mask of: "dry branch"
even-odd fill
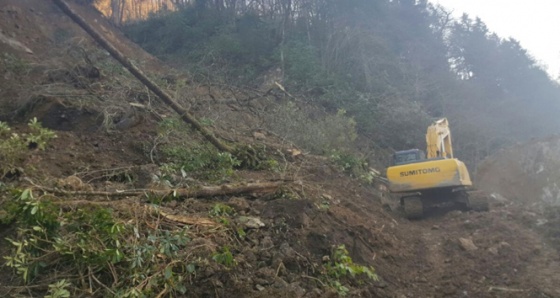
[[[226,184],[215,186],[200,186],[192,188],[182,188],[166,190],[149,189],[141,190],[127,190],[111,192],[105,191],[68,191],[55,188],[51,188],[38,185],[27,179],[31,183],[38,188],[44,191],[59,195],[68,196],[95,196],[118,197],[140,196],[145,195],[160,197],[190,198],[199,198],[221,196],[230,196],[242,194],[256,193],[263,194],[275,192],[280,187],[284,185],[284,181],[246,183]]]
[[[75,22],[81,27],[99,44],[106,50],[141,82],[151,91],[157,95],[161,100],[179,114],[183,121],[191,125],[196,129],[211,143],[218,149],[225,152],[234,153],[233,148],[225,144],[216,138],[212,132],[203,126],[201,124],[195,117],[173,100],[165,91],[158,87],[156,83],[151,80],[137,67],[104,37],[91,26],[80,16],[73,11],[64,0],[52,0],[55,4]]]
[[[491,292],[495,291],[500,292],[524,292],[527,290],[520,289],[516,289],[503,287],[499,287],[491,286],[488,291]]]
[[[134,208],[143,208],[170,221],[183,225],[189,225],[211,227],[219,226],[219,224],[209,218],[205,217],[179,214],[173,214],[166,212],[159,207],[141,204],[130,200],[128,201],[120,201],[119,205],[112,201],[101,201],[79,200],[64,200],[62,201],[53,201],[54,204],[66,207],[77,206],[99,206],[115,208],[121,210],[130,210]]]
[[[160,209],[159,214],[168,220],[182,224],[191,225],[204,226],[211,227],[218,226],[218,223],[215,222],[208,218],[179,215],[175,215],[167,213],[161,210]]]

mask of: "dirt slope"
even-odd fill
[[[325,158],[312,155],[285,162],[284,177],[272,172],[238,172],[239,180],[262,180],[289,177],[300,182],[292,188],[298,199],[261,197],[223,198],[172,202],[165,206],[177,214],[188,215],[207,210],[216,202],[227,202],[240,213],[259,217],[267,227],[249,231],[245,240],[239,243],[235,252],[238,266],[230,272],[202,272],[195,281],[196,290],[190,294],[197,297],[323,297],[336,295],[321,287],[316,270],[334,245],[344,244],[355,262],[374,266],[381,280],[374,283],[351,285],[350,297],[560,297],[560,269],[558,252],[537,226],[538,215],[521,205],[495,200],[489,213],[438,210],[422,221],[409,221],[402,218],[399,210],[385,208],[396,204],[386,196],[382,198],[375,187],[362,184],[342,173]],[[35,115],[48,127],[57,131],[58,137],[45,152],[37,152],[26,162],[42,170],[28,175],[46,185],[69,175],[76,175],[96,189],[117,189],[130,186],[118,179],[119,169],[137,166],[135,187],[148,187],[152,164],[143,141],[153,139],[158,118],[144,111],[133,113],[128,103],[151,103],[159,116],[171,113],[148,94],[141,93],[142,87],[109,75],[106,59],[88,37],[48,0],[5,0],[0,3],[0,54],[19,58],[30,66],[23,72],[13,69],[0,70],[0,115],[16,125]],[[183,101],[197,116],[215,119],[215,130],[233,140],[262,143],[283,151],[285,142],[270,135],[256,141],[251,135],[259,120],[254,108],[241,103],[247,93],[221,89],[217,87],[186,84],[185,93],[191,98]],[[97,13],[86,7],[72,4],[75,9],[150,73],[174,72],[127,40]],[[512,197],[517,194],[541,196],[540,187],[526,187],[534,172],[522,177],[523,165],[508,167],[505,171],[514,175],[514,180],[495,180],[505,174],[490,174],[497,165],[489,163],[478,177],[485,190],[497,185],[505,197]],[[65,50],[76,45],[86,50],[95,68],[101,69],[101,76],[74,75],[53,78],[56,69],[73,69],[77,65],[84,67],[89,65]],[[15,295],[22,287],[6,268],[0,276],[0,293]],[[519,154],[528,158],[533,149],[520,147]],[[129,126],[116,127],[137,116],[140,120]],[[242,100],[224,101],[231,95]],[[209,238],[211,242],[220,243],[223,239]],[[123,204],[143,204],[140,200]],[[519,190],[509,189],[513,185],[519,186]],[[65,91],[61,96],[54,88]],[[502,163],[511,166],[511,159]],[[23,107],[24,113],[14,113]],[[117,81],[119,88],[110,86]],[[11,182],[25,185],[25,181]],[[2,231],[3,236],[12,231]]]
[[[504,150],[492,157],[487,159],[479,168],[477,177],[479,186],[490,191],[496,192],[509,199],[519,203],[532,204],[560,205],[560,187],[559,182],[560,174],[558,170],[560,167],[560,137],[551,137],[547,139],[534,140],[527,143]]]

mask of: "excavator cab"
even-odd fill
[[[420,162],[426,159],[426,155],[425,155],[424,151],[417,149],[411,149],[409,150],[398,151],[393,154],[393,165],[401,165],[411,163]]]

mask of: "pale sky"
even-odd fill
[[[559,78],[560,74],[560,1],[556,0],[436,0],[429,0],[433,3],[437,3],[453,11],[454,18],[458,18],[465,12],[473,19],[478,16],[487,26],[490,31],[495,33],[502,38],[507,38],[511,37],[518,40],[521,44],[536,61],[546,66],[548,72],[553,79]]]

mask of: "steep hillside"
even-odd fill
[[[545,205],[560,206],[560,189],[558,183],[559,179],[560,141],[559,137],[551,137],[546,139],[535,139],[530,142],[503,150],[480,165],[477,175],[480,187],[497,193],[518,203],[530,205]]]
[[[352,297],[559,297],[560,268],[558,251],[534,224],[536,219],[520,206],[494,201],[490,212],[480,213],[435,209],[424,221],[404,220],[395,200],[348,169],[346,160],[302,153],[290,141],[268,131],[265,123],[284,110],[277,108],[290,101],[296,114],[303,106],[315,112],[307,125],[337,122],[322,122],[323,110],[310,108],[280,89],[264,92],[211,83],[200,83],[149,56],[88,7],[71,2],[73,8],[179,102],[228,144],[250,144],[267,163],[260,167],[240,166],[233,157],[214,150],[196,131],[180,123],[174,113],[131,76],[49,0],[10,0],[0,3],[0,117],[13,129],[1,138],[7,147],[12,132],[33,134],[25,124],[34,117],[57,135],[40,151],[38,139],[30,139],[2,165],[0,207],[0,252],[7,260],[0,274],[0,296],[42,296],[56,292],[73,297],[333,297],[344,295]],[[281,183],[281,187],[272,192],[261,189],[230,194],[227,190],[265,182]],[[218,194],[197,196],[193,193],[218,184]]]
[[[549,244],[555,245],[558,250],[560,246],[560,230],[558,225],[560,208],[560,190],[558,185],[560,169],[559,162],[560,154],[560,139],[556,136],[543,139],[535,139],[527,143],[514,146],[502,151],[483,162],[477,172],[477,186],[491,193],[503,204],[518,207],[522,206],[525,219],[530,225],[542,233]]]

